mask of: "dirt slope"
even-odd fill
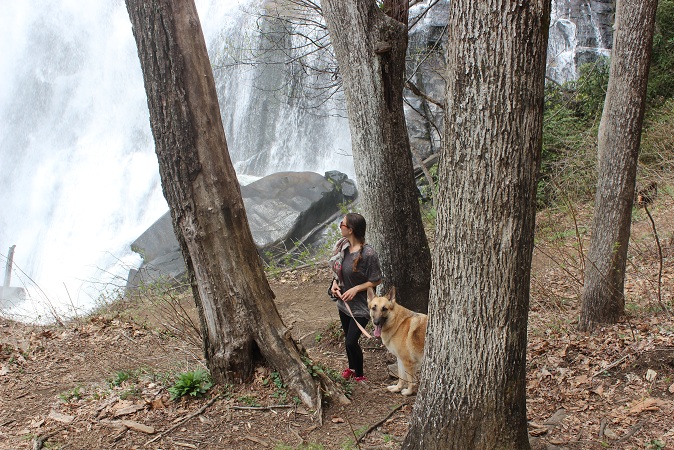
[[[102,313],[61,326],[31,326],[0,319],[0,449],[60,448],[79,449],[105,448],[198,449],[297,448],[357,448],[354,436],[363,436],[359,448],[400,448],[414,400],[384,390],[391,381],[385,367],[394,360],[376,339],[364,339],[366,373],[370,382],[346,386],[353,401],[349,406],[327,405],[321,421],[314,413],[293,405],[292,399],[269,370],[261,367],[251,382],[242,386],[216,386],[202,399],[171,401],[167,391],[175,374],[203,365],[196,337],[167,330],[167,319],[148,314],[148,305],[124,303]],[[649,223],[643,213],[635,223],[626,291],[629,317],[622,323],[582,335],[575,330],[581,274],[573,223],[565,216],[546,213],[540,215],[532,288],[527,372],[529,429],[535,448],[603,449],[674,449],[674,320],[662,312],[656,296],[659,262]],[[271,281],[280,314],[296,339],[301,340],[312,358],[326,370],[341,371],[347,364],[336,323],[336,308],[326,295],[328,273],[321,267],[285,273]],[[673,311],[674,247],[674,224],[671,201],[654,210],[663,246],[664,260],[662,299]],[[579,223],[588,223],[588,214],[577,213]]]

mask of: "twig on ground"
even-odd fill
[[[300,446],[305,443],[305,439],[295,430],[294,430],[290,424],[288,426],[288,430],[297,437],[300,441],[298,445],[299,446]]]
[[[624,356],[610,364],[606,367],[601,369],[600,371],[596,373],[591,376],[591,379],[600,374],[609,370],[623,362],[628,356],[629,355],[624,355]]]
[[[122,439],[122,438],[127,432],[129,428],[125,426],[119,431],[119,432],[112,437],[111,442],[117,442]]]
[[[221,391],[218,395],[214,397],[198,410],[191,414],[187,416],[175,424],[170,428],[163,432],[158,434],[156,437],[145,443],[145,447],[151,443],[163,438],[166,435],[184,423],[192,418],[201,414],[209,407],[224,395],[226,391]]]
[[[292,408],[295,406],[293,405],[270,405],[268,406],[231,406],[231,409],[240,410],[254,410],[263,411],[276,409],[283,408]]]
[[[355,440],[356,447],[360,450],[361,448],[360,443],[359,445],[360,439],[356,434],[350,421],[347,416],[346,421],[348,425]]]
[[[390,413],[384,418],[371,426],[357,439],[356,443],[358,444],[365,436],[378,427],[388,420],[390,417],[402,407],[408,403],[402,403],[392,409]]]
[[[174,441],[173,444],[178,447],[180,447],[196,449],[198,448],[197,445],[192,444],[184,442],[180,442]]]
[[[642,420],[630,429],[630,431],[615,441],[616,444],[620,443],[625,441],[631,437],[637,432],[645,425],[645,421]]]
[[[317,401],[316,409],[316,413],[318,417],[319,423],[322,427],[323,423],[323,397],[320,383],[317,384],[317,388],[316,403]]]
[[[253,442],[254,442],[261,445],[266,448],[270,446],[271,445],[267,442],[263,440],[250,435],[247,435],[243,438]]]
[[[603,418],[602,418],[600,423],[599,438],[600,439],[604,436],[604,432],[607,424],[608,423],[608,419],[605,417]]]
[[[115,403],[119,400],[119,397],[115,395],[97,407],[95,411],[96,412],[95,417],[98,419],[102,412],[107,408]]]
[[[64,428],[59,427],[55,429],[45,433],[33,439],[32,444],[32,450],[41,450],[47,440],[52,436],[56,434]]]
[[[298,341],[301,342],[307,337],[316,332],[314,331],[310,331],[299,338]]]
[[[661,288],[662,283],[663,261],[662,249],[654,220],[648,208],[646,203],[643,204],[644,208],[650,220],[658,251],[659,263],[659,270],[657,280],[657,298],[658,302],[662,309],[670,318],[671,316],[669,311],[662,301]]]

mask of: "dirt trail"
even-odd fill
[[[199,346],[158,328],[160,321],[151,322],[139,312],[141,305],[126,304],[123,308],[58,327],[30,326],[0,319],[0,449],[64,448],[85,449],[99,448],[202,449],[297,448],[310,444],[327,449],[356,448],[354,435],[368,434],[359,442],[360,448],[399,448],[406,431],[414,400],[384,390],[391,383],[386,368],[394,359],[376,339],[363,339],[367,383],[346,385],[353,402],[347,406],[327,404],[321,422],[315,414],[300,407],[262,408],[269,405],[294,405],[269,369],[259,368],[250,384],[232,387],[216,386],[205,398],[171,401],[166,390],[173,380],[172,374],[201,367],[203,363]],[[659,267],[647,222],[636,221],[626,286],[629,320],[588,335],[576,332],[579,287],[573,257],[577,251],[572,225],[553,215],[537,219],[539,228],[554,237],[557,228],[563,232],[558,239],[538,239],[535,252],[529,330],[527,381],[529,431],[535,449],[674,449],[674,319],[663,314],[654,298],[654,277]],[[345,366],[344,350],[338,328],[336,307],[325,294],[330,277],[326,269],[311,268],[282,274],[271,281],[279,312],[295,338],[301,341],[316,364],[339,373]],[[674,306],[674,220],[669,219],[674,207],[656,210],[656,221],[664,225],[661,233],[666,262],[663,278],[663,301]],[[129,374],[129,379],[121,380],[120,374]]]

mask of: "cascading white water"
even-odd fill
[[[284,12],[275,10],[274,2],[266,2],[271,5],[262,19],[255,14],[246,14],[242,21],[222,30],[209,43],[209,52],[214,70],[229,150],[238,173],[261,176],[284,170],[312,170],[320,173],[335,169],[353,176],[354,171],[350,150],[350,136],[341,92],[333,96],[328,95],[329,90],[319,88],[334,81],[329,74],[320,71],[333,62],[332,57],[314,49],[312,43],[320,41],[328,45],[325,31],[275,18]]]
[[[611,36],[611,27],[614,7],[610,0],[557,0],[552,2],[548,49],[547,56],[547,76],[558,83],[562,83],[578,79],[578,69],[582,64],[595,61],[598,56],[610,56]]]
[[[0,269],[9,246],[16,245],[12,286],[26,286],[34,302],[4,305],[17,319],[32,320],[52,314],[66,315],[90,309],[107,285],[123,286],[129,268],[140,264],[139,256],[131,252],[128,245],[168,209],[161,190],[140,67],[125,5],[122,0],[77,1],[71,0],[46,0],[38,6],[28,1],[4,2],[0,22],[0,244]],[[349,132],[341,98],[288,95],[327,81],[298,64],[284,64],[294,47],[301,53],[302,38],[277,32],[281,23],[259,20],[257,0],[196,0],[213,67],[230,155],[240,178],[250,175],[261,176],[283,170],[339,170],[353,177]],[[559,82],[575,79],[578,63],[609,51],[596,45],[610,45],[611,0],[555,0],[553,6],[547,74]],[[436,8],[422,22],[438,31],[446,24],[446,9]],[[252,49],[262,50],[267,64],[231,65],[253,60]],[[304,60],[314,67],[324,63],[315,54]]]
[[[162,195],[141,72],[128,16],[123,0],[87,2],[55,0],[35,5],[31,2],[4,2],[0,24],[0,170],[0,268],[10,246],[16,244],[11,285],[27,287],[32,301],[5,304],[5,312],[20,320],[42,320],[89,310],[107,286],[123,286],[129,268],[139,265],[140,257],[130,251],[129,244],[168,209]],[[273,70],[247,67],[215,71],[230,154],[240,175],[263,175],[282,170],[338,170],[353,175],[348,128],[345,118],[330,112],[335,105],[325,104],[321,113],[277,100],[255,88],[263,76],[272,81],[281,74],[282,65]],[[196,3],[212,61],[225,60],[228,51],[250,48],[245,41],[255,34],[241,32],[254,24],[256,16],[241,11],[241,1],[203,0]]]

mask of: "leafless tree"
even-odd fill
[[[321,395],[303,361],[303,355],[279,316],[251,234],[237,179],[228,152],[209,59],[195,6],[193,0],[126,0],[141,63],[164,195],[169,205],[174,228],[184,257],[201,323],[204,351],[208,365],[215,382],[240,382],[250,377],[256,364],[263,360],[278,370],[283,379],[307,406],[320,409]]]
[[[545,65],[551,0],[536,0],[524,3],[488,1],[453,0],[450,7],[447,52],[447,117],[438,173],[437,216],[426,347],[419,391],[403,449],[529,449],[526,408],[526,353],[531,261],[533,252],[537,175],[541,156]]]
[[[638,157],[645,106],[647,81],[651,57],[657,0],[622,0],[617,2],[609,82],[598,134],[598,178],[590,248],[588,252],[579,325],[579,330],[590,331],[597,323],[616,323],[625,312],[624,283],[628,247],[631,225],[631,211],[634,203]]]
[[[368,234],[370,241],[378,251],[384,276],[383,290],[395,285],[402,305],[417,311],[427,311],[431,264],[430,251],[423,226],[414,176],[410,143],[403,106],[403,94],[408,32],[408,0],[386,0],[381,7],[372,0],[322,0],[323,13],[342,78],[351,133],[353,158],[364,214],[370,224]]]

